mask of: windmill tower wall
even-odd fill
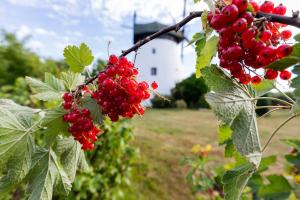
[[[184,70],[180,55],[180,48],[179,44],[183,39],[182,33],[171,32],[167,34],[153,40],[148,43],[140,48],[136,57],[135,65],[139,68],[139,79],[144,80],[150,83],[156,81],[159,85],[157,92],[163,95],[167,95],[171,94],[171,89],[174,88],[175,84],[184,78]],[[144,24],[134,24],[134,43],[156,32],[162,28],[166,27],[165,25],[155,22],[154,23]]]
[[[157,92],[163,95],[169,95],[172,88],[174,88],[175,84],[183,78],[183,67],[181,61],[180,54],[180,50],[178,44],[174,41],[162,38],[158,38],[150,42],[139,49],[135,64],[139,69],[139,79],[144,80],[150,83],[156,81],[159,85]]]

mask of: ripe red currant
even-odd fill
[[[291,72],[287,71],[288,70],[284,70],[280,72],[280,78],[283,80],[289,80],[290,79],[292,75]]]
[[[278,71],[271,69],[269,69],[266,71],[265,78],[269,80],[273,80],[277,78],[278,74]]]
[[[151,83],[151,87],[154,91],[155,90],[158,88],[158,85],[155,81]]]

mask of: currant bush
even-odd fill
[[[285,15],[286,11],[286,8],[282,3],[275,7],[274,3],[271,1],[266,1],[260,5],[256,1],[240,0],[233,0],[232,4],[223,6],[217,8],[215,14],[209,13],[208,18],[210,26],[218,32],[220,36],[220,39],[218,45],[218,54],[220,61],[220,66],[230,72],[230,74],[242,84],[246,84],[251,83],[256,84],[260,83],[263,79],[267,79],[272,80],[276,79],[279,73],[277,71],[271,70],[266,68],[269,64],[291,54],[294,48],[284,42],[291,38],[292,34],[290,30],[281,30],[285,25],[278,23],[274,23],[266,21],[263,19],[257,19],[254,17],[256,12],[272,13],[279,15]],[[287,80],[291,78],[290,72],[286,71],[282,71],[279,77],[284,80]],[[255,12],[250,12],[249,3]]]

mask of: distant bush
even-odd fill
[[[181,109],[186,109],[187,107],[187,105],[185,101],[181,99],[182,100],[176,100],[175,102],[176,108]]]
[[[207,108],[208,106],[206,102],[206,104],[202,101],[205,101],[203,97],[203,95],[207,93],[208,92],[208,88],[202,78],[197,79],[194,73],[191,76],[184,80],[176,84],[175,88],[172,91],[172,95],[176,101],[182,99],[186,102],[188,107],[191,108],[198,108],[203,107]],[[203,99],[200,101],[201,97]]]
[[[157,96],[153,96],[155,97],[151,99],[152,107],[155,108],[175,108],[176,106],[174,98],[171,96],[164,96],[166,99],[163,98],[156,95]],[[167,99],[169,100],[166,100]]]

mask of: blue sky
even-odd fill
[[[69,44],[78,44],[85,41],[92,49],[95,56],[104,59],[107,57],[107,45],[108,41],[112,42],[110,48],[111,53],[119,54],[122,49],[126,49],[132,45],[132,29],[128,28],[132,25],[132,16],[135,9],[138,14],[138,22],[145,22],[158,21],[167,24],[172,24],[181,19],[182,15],[183,0],[85,0],[0,0],[0,28],[17,34],[20,39],[31,36],[26,45],[42,56],[58,59],[62,58],[62,52],[64,47]],[[194,71],[194,51],[191,46],[185,49],[185,57],[184,64],[187,70],[191,72]],[[201,29],[200,19],[196,19],[186,26],[187,38],[191,38],[193,33]],[[194,5],[192,0],[188,0],[187,12],[198,10],[202,10],[207,6],[203,3]],[[293,0],[285,0],[284,3],[290,8],[295,8],[299,7],[297,1]],[[281,0],[274,0],[276,2],[280,4]]]

